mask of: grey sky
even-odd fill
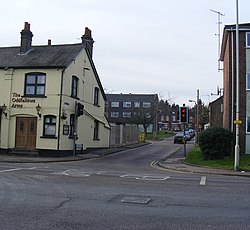
[[[218,50],[216,32],[217,34],[217,15],[209,10],[212,9],[223,13],[221,30],[225,24],[235,24],[235,0],[156,0],[152,1],[146,0],[36,0],[0,0],[1,4],[0,24],[1,32],[1,46],[18,46],[20,42],[20,32],[23,28],[25,21],[30,22],[33,35],[33,45],[42,45],[47,44],[47,40],[51,39],[53,44],[79,43],[85,27],[89,27],[92,31],[92,35],[95,41],[93,58],[104,88],[110,93],[157,93],[164,99],[171,99],[170,103],[187,104],[189,99],[196,99],[196,89],[200,90],[201,99],[206,103],[218,98],[210,94],[216,92],[217,85],[222,87],[222,72],[217,71]],[[249,10],[250,6],[250,0],[239,0],[240,18],[240,23],[250,22]]]

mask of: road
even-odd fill
[[[153,229],[250,229],[250,182],[249,178],[178,173],[168,171],[154,167],[151,163],[179,149],[181,145],[174,145],[171,138],[142,147],[124,151],[95,159],[75,162],[53,163],[32,163],[26,164],[0,163],[0,229],[7,230],[32,229],[36,230],[49,229],[81,229],[85,230],[92,229],[108,230],[113,229],[134,229],[138,230]]]

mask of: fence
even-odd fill
[[[139,129],[137,125],[113,125],[115,126],[111,126],[110,146],[111,147],[117,147],[131,144],[138,143],[139,131]]]

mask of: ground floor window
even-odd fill
[[[99,122],[100,121],[96,120],[94,122],[94,138],[93,136],[94,140],[98,140],[99,138]]]
[[[75,130],[75,114],[71,114],[70,117],[70,130],[69,137],[73,138]]]
[[[44,123],[43,136],[48,137],[55,137],[56,135],[56,116],[51,115],[47,115],[45,116],[44,117]]]
[[[246,132],[249,133],[250,133],[250,117],[247,117],[246,121],[247,119],[246,124],[246,130],[247,128]]]

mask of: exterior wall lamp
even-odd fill
[[[37,114],[39,117],[40,119],[41,117],[41,106],[38,104],[36,107]]]
[[[7,117],[7,111],[6,113],[7,107],[5,104],[5,103],[0,107],[2,111],[2,114],[6,115],[4,116]]]
[[[64,121],[65,120],[67,119],[67,115],[64,110],[63,108],[61,117]]]

